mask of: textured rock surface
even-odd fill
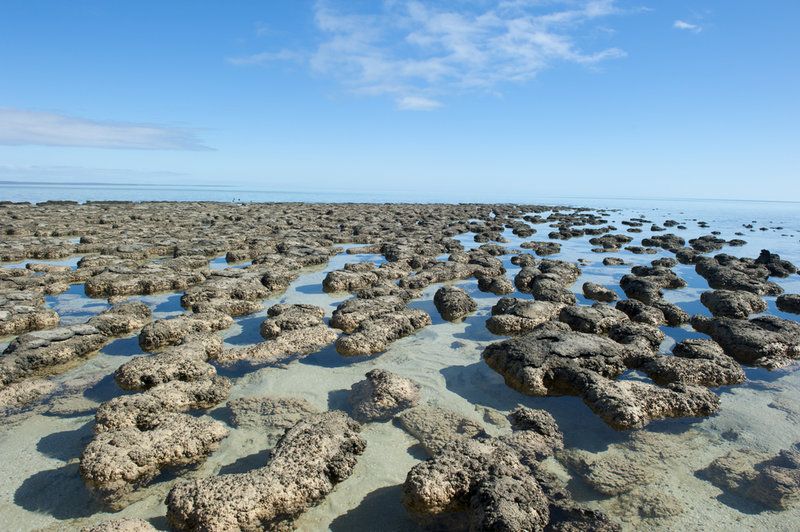
[[[268,317],[262,324],[260,330],[263,337],[267,339],[273,339],[278,337],[284,332],[310,328],[313,327],[323,325],[324,309],[313,305],[301,304],[286,305],[282,304],[272,306],[268,310]]]
[[[800,314],[800,294],[784,294],[777,297],[776,303],[778,309],[782,311],[796,314]]]
[[[328,412],[309,417],[290,428],[276,446],[268,463],[264,467],[242,474],[233,474],[196,480],[176,485],[167,496],[167,517],[174,528],[180,530],[206,530],[210,531],[272,529],[292,527],[290,522],[310,507],[319,503],[340,482],[350,476],[360,454],[364,451],[366,444],[359,434],[360,426],[341,412]]]
[[[319,413],[318,409],[302,398],[277,397],[268,396],[264,397],[245,397],[229,401],[228,406],[232,413],[232,420],[235,426],[239,427],[258,428],[268,430],[287,429],[313,414]]]
[[[199,462],[219,447],[219,442],[227,436],[228,431],[222,424],[209,418],[197,418],[184,414],[164,413],[137,419],[137,425],[99,433],[83,452],[80,461],[80,473],[88,488],[106,504],[115,510],[124,507],[131,492],[151,481],[166,467],[179,467]]]
[[[516,335],[525,333],[530,331],[538,325],[556,318],[564,305],[560,303],[544,301],[534,301],[508,297],[504,297],[499,300],[497,304],[492,307],[492,315],[486,322],[487,329],[494,334],[503,335]]]
[[[186,336],[197,333],[206,333],[218,331],[228,328],[233,324],[233,320],[229,315],[219,312],[211,311],[206,312],[186,314],[173,318],[158,320],[144,327],[139,336],[139,343],[141,348],[146,351],[154,351],[167,346],[181,343]]]
[[[749,450],[733,451],[715,460],[698,474],[726,492],[732,492],[740,496],[751,499],[772,510],[785,510],[800,503],[800,451],[797,444],[793,448],[781,450],[777,455],[771,457]]]
[[[553,395],[578,395],[597,414],[612,427],[622,429],[641,427],[653,419],[674,417],[711,415],[718,408],[719,400],[714,394],[703,388],[673,383],[666,387],[630,381],[615,381],[626,369],[638,367],[654,355],[643,350],[640,343],[624,345],[600,336],[572,331],[566,324],[546,323],[524,336],[489,345],[482,354],[489,366],[502,375],[509,386],[526,394],[542,396]]]
[[[340,337],[336,342],[336,348],[339,353],[346,356],[369,355],[385,351],[392,342],[409,335],[426,326],[431,324],[431,318],[426,312],[416,309],[404,309],[394,312],[384,314],[376,318],[362,322],[351,334]]]
[[[582,292],[586,298],[601,302],[612,302],[618,299],[618,295],[614,291],[596,283],[591,282],[587,282],[582,285]]]
[[[413,381],[385,370],[376,369],[367,373],[365,380],[355,383],[351,388],[349,400],[352,406],[352,416],[359,422],[381,421],[388,421],[400,412],[416,405],[420,398],[420,386]]]
[[[709,309],[713,316],[741,319],[746,319],[750,314],[762,312],[767,309],[767,304],[762,298],[755,294],[745,291],[716,290],[712,291],[701,293],[701,301],[703,305]]]
[[[444,320],[453,321],[461,320],[470,313],[477,310],[477,303],[462,288],[450,286],[446,286],[438,289],[434,296],[434,304]]]
[[[691,322],[694,329],[709,335],[722,347],[726,354],[741,363],[764,367],[770,369],[781,367],[800,357],[800,324],[773,316],[763,316],[748,320],[740,320],[722,317],[710,318],[695,316]]]
[[[109,520],[93,526],[81,529],[81,532],[155,532],[157,529],[153,527],[150,523],[141,519],[119,519],[115,520]]]
[[[87,323],[22,334],[9,344],[0,359],[0,388],[29,377],[59,373],[96,352],[111,341],[113,337],[128,334],[140,328],[150,321],[150,310],[140,303],[122,303],[90,319]]]

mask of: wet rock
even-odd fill
[[[449,522],[464,523],[462,527],[472,530],[519,530],[542,531],[550,520],[549,502],[538,483],[514,452],[506,447],[472,440],[457,440],[445,447],[439,455],[412,468],[407,477],[403,487],[403,503],[412,515],[425,523]],[[466,509],[467,517],[462,516]]]
[[[755,294],[745,291],[715,290],[702,293],[700,298],[703,305],[711,311],[712,315],[740,319],[746,319],[750,314],[764,312],[767,308],[767,304],[762,298]]]
[[[107,505],[113,509],[120,509],[126,505],[132,492],[151,481],[166,467],[180,467],[201,462],[219,446],[219,442],[227,436],[228,431],[222,424],[209,418],[196,418],[185,414],[163,413],[140,420],[138,425],[99,433],[83,452],[80,461],[80,473],[88,488]]]
[[[739,384],[745,381],[744,371],[738,363],[724,353],[721,347],[711,340],[699,339],[687,339],[677,344],[673,349],[673,356],[658,356],[646,361],[641,368],[655,383],[662,385],[667,385],[671,383],[678,383],[711,387]]]
[[[750,292],[759,295],[779,295],[783,291],[780,286],[768,280],[771,271],[764,265],[757,263],[751,259],[742,259],[723,254],[712,257],[704,257],[697,259],[695,268],[698,274],[707,280],[711,288],[736,291],[740,290]]]
[[[267,397],[245,397],[229,401],[228,406],[232,413],[232,422],[237,427],[255,428],[266,430],[286,430],[311,415],[319,413],[319,410],[304,399],[300,398],[265,396]]]
[[[225,400],[229,392],[230,383],[226,378],[216,377],[193,382],[173,381],[161,384],[150,389],[143,393],[119,396],[100,405],[95,413],[95,433],[100,433],[144,426],[149,423],[149,419],[164,413],[179,413],[202,408],[209,408]]]
[[[170,291],[185,290],[189,287],[203,282],[206,278],[199,269],[207,265],[206,257],[196,257],[189,261],[186,256],[159,264],[149,263],[143,265],[111,264],[102,272],[86,280],[85,287],[86,294],[90,297],[107,297],[123,295],[148,294]]]
[[[420,386],[411,380],[384,370],[376,369],[367,373],[365,380],[355,383],[351,388],[349,400],[353,409],[352,417],[362,423],[374,421],[388,421],[402,411],[415,406],[420,400]]]
[[[603,459],[588,452],[576,449],[569,449],[558,454],[558,459],[567,465],[571,471],[577,475],[587,484],[600,493],[607,496],[615,496],[628,492],[652,481],[654,477],[653,471],[624,457],[611,455]]]
[[[666,338],[664,332],[656,326],[632,321],[621,321],[608,330],[608,336],[615,341],[624,344],[635,344],[637,343],[647,349],[656,350]]]
[[[59,316],[51,309],[44,307],[44,301],[41,295],[33,292],[17,291],[0,292],[0,337],[20,334],[25,332],[45,329],[56,327],[59,323]]]
[[[324,310],[317,306],[305,304],[278,304],[269,308],[267,312],[269,317],[262,323],[260,330],[262,337],[268,339],[272,339],[276,338],[286,331],[292,331],[316,326],[323,325]]]
[[[382,315],[374,319],[362,322],[355,331],[351,334],[340,337],[336,340],[336,348],[339,353],[346,356],[369,355],[385,351],[392,342],[409,335],[432,323],[430,317],[426,312],[416,309],[404,309],[398,311]]]
[[[511,281],[506,276],[496,276],[494,277],[480,277],[478,280],[478,287],[480,291],[493,293],[498,295],[502,295],[511,293],[514,291],[514,287]]]
[[[556,254],[561,251],[561,246],[558,242],[536,241],[529,241],[520,243],[520,247],[524,249],[531,249],[537,256],[546,256]]]
[[[443,318],[448,321],[457,321],[462,319],[468,314],[477,310],[477,303],[463,289],[452,286],[445,286],[438,289],[434,297],[434,303]]]
[[[793,449],[781,450],[776,456],[770,457],[765,454],[746,449],[731,452],[715,460],[706,468],[698,472],[699,476],[706,479],[721,489],[755,501],[773,510],[785,510],[796,505],[800,498],[800,452],[795,444]]]
[[[54,382],[43,379],[32,379],[19,382],[15,382],[7,386],[0,389],[0,415],[8,415],[27,406],[41,398],[51,394],[58,388]]]
[[[773,316],[763,316],[748,320],[740,320],[722,317],[708,318],[696,315],[691,321],[693,328],[710,336],[721,346],[727,355],[744,364],[759,366],[771,369],[781,367],[800,357],[800,324]]]
[[[242,474],[233,474],[190,481],[173,487],[167,497],[167,516],[172,527],[178,530],[225,530],[238,529],[247,530],[289,528],[294,519],[310,507],[320,503],[336,485],[350,476],[359,455],[363,453],[366,443],[359,435],[360,426],[341,412],[327,412],[309,417],[290,428],[276,446],[269,461],[264,467]]]
[[[755,263],[764,265],[769,271],[771,276],[784,278],[789,276],[798,272],[797,266],[786,260],[782,260],[779,255],[772,253],[767,250],[762,250],[759,256],[755,261]]]
[[[616,308],[628,315],[631,320],[637,322],[656,326],[667,322],[663,312],[654,306],[650,306],[636,299],[630,299],[621,301],[616,304]]]
[[[416,438],[431,456],[437,455],[450,442],[457,439],[480,439],[488,436],[481,424],[473,420],[464,417],[455,412],[432,406],[417,406],[410,409],[402,411],[395,418],[398,424],[411,435]]]
[[[617,257],[605,257],[603,260],[603,265],[608,266],[614,266],[625,265],[625,260]]]
[[[614,291],[603,286],[592,282],[587,282],[583,284],[582,289],[584,296],[589,299],[602,302],[612,302],[618,299],[617,295]]]
[[[726,241],[714,235],[704,235],[690,240],[689,241],[689,245],[694,249],[702,253],[719,250],[725,245]]]
[[[525,394],[541,396],[554,395],[577,395],[608,424],[617,429],[626,429],[644,426],[652,419],[674,417],[711,415],[718,407],[720,399],[703,388],[673,384],[665,387],[630,381],[615,381],[627,368],[640,366],[650,355],[642,352],[641,344],[624,345],[600,336],[572,331],[564,324],[550,322],[540,325],[527,335],[489,345],[483,352],[483,356],[489,366],[502,375],[509,386]]]
[[[791,313],[800,314],[800,294],[784,294],[777,297],[776,303],[778,309],[782,311]]]
[[[141,327],[150,319],[150,312],[143,313],[140,304],[125,303],[116,306],[90,319],[87,323],[22,334],[9,344],[0,360],[0,388],[23,379],[36,376],[49,375],[62,372],[84,359],[94,354],[113,339],[111,335],[121,335],[128,334]]]
[[[538,325],[556,318],[564,306],[563,304],[544,301],[534,301],[508,297],[503,297],[491,308],[492,315],[486,322],[487,329],[494,334],[501,335],[517,335],[530,331]]]
[[[668,326],[673,327],[677,327],[684,324],[689,323],[691,317],[689,314],[678,306],[665,300],[659,300],[652,303],[653,307],[661,311]]]
[[[605,334],[614,326],[623,321],[628,321],[628,316],[619,310],[601,303],[596,303],[590,307],[584,306],[566,306],[560,311],[558,320],[569,325],[572,330],[580,332],[598,334]]]
[[[185,337],[181,344],[168,347],[163,351],[153,355],[134,357],[116,370],[114,376],[117,383],[122,389],[142,391],[175,380],[189,382],[201,380],[213,377],[216,373],[215,368],[205,361],[209,358],[216,357],[222,352],[223,344],[222,340],[218,335],[209,334],[207,335],[194,335]]]
[[[224,349],[219,355],[214,357],[220,364],[230,364],[242,360],[263,364],[279,363],[294,357],[303,357],[316,352],[336,341],[337,335],[336,331],[323,324],[314,326],[290,330],[281,333],[273,339],[239,348]]]
[[[213,311],[208,312],[185,314],[172,318],[158,320],[144,327],[139,336],[139,346],[146,351],[154,351],[169,345],[176,345],[182,342],[184,338],[192,334],[201,333],[208,333],[223,330],[233,325],[233,320],[229,315]]]
[[[363,323],[383,315],[401,310],[406,307],[407,302],[404,298],[397,296],[381,296],[373,298],[365,299],[358,298],[350,299],[339,305],[333,313],[330,323],[331,327],[339,329],[347,333],[352,333]]]

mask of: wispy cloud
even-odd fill
[[[702,32],[702,26],[695,24],[690,23],[682,20],[675,20],[673,24],[673,28],[681,30],[696,33]]]
[[[458,2],[451,7],[414,0],[388,0],[373,5],[369,12],[347,11],[348,2],[319,0],[314,7],[315,24],[320,33],[320,45],[310,53],[309,63],[314,72],[335,78],[354,94],[390,96],[401,110],[432,110],[450,95],[471,91],[498,92],[504,84],[527,82],[545,69],[561,62],[592,66],[607,60],[624,56],[625,52],[615,47],[601,47],[588,51],[578,44],[599,27],[600,20],[620,12],[613,0],[489,0],[479,2]],[[259,64],[288,58],[284,50],[232,60],[237,64]]]
[[[227,61],[231,64],[239,66],[254,65],[263,65],[268,63],[284,61],[302,61],[306,58],[302,52],[285,49],[273,52],[263,52],[247,55],[228,58]]]
[[[122,149],[163,150],[206,150],[210,149],[201,142],[193,131],[189,129],[137,123],[93,120],[52,112],[7,108],[0,108],[0,145],[33,145]]]

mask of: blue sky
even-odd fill
[[[492,194],[499,190],[522,202],[541,196],[724,198],[800,200],[800,31],[800,2],[519,0],[360,1],[122,2],[7,0],[0,5],[0,180],[107,181],[246,184],[283,190],[424,191],[470,190]]]

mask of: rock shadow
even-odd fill
[[[272,453],[270,449],[264,449],[262,450],[239,458],[231,463],[221,467],[219,471],[219,475],[230,474],[239,474],[243,473],[264,467],[270,459]]]
[[[44,455],[67,462],[68,461],[79,458],[83,450],[92,439],[94,422],[90,421],[76,429],[51,433],[40,438],[36,445],[36,449]]]
[[[26,479],[14,493],[14,503],[28,511],[48,514],[57,519],[72,519],[89,516],[103,509],[92,496],[84,484],[79,472],[79,464],[75,462],[54,469],[37,472]]]
[[[332,521],[329,528],[333,532],[347,532],[355,530],[364,531],[399,532],[423,530],[410,517],[402,504],[402,484],[377,489],[366,495],[357,506]]]

